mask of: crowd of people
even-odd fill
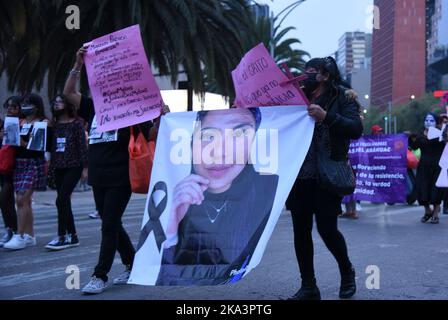
[[[439,224],[439,216],[442,210],[442,200],[444,203],[443,213],[448,213],[446,209],[448,202],[448,188],[440,188],[435,185],[441,173],[441,169],[440,163],[446,144],[447,138],[446,134],[447,132],[443,125],[448,123],[448,115],[444,114],[438,115],[433,113],[429,113],[425,116],[424,123],[424,128],[421,133],[409,134],[409,148],[412,150],[419,150],[419,162],[415,178],[414,185],[411,191],[411,200],[408,201],[409,203],[416,199],[420,206],[424,207],[424,215],[421,219],[422,223],[430,222],[432,224]],[[431,128],[443,129],[442,139],[428,139],[428,133]]]
[[[104,133],[97,133],[93,100],[80,94],[76,88],[84,61],[85,49],[81,48],[77,54],[76,62],[66,83],[63,94],[56,95],[51,103],[52,120],[45,117],[43,99],[37,94],[28,94],[22,97],[15,96],[7,99],[4,105],[7,117],[15,117],[20,119],[20,145],[9,149],[15,156],[15,166],[13,171],[1,175],[1,205],[6,231],[1,240],[0,245],[6,250],[20,250],[36,245],[36,239],[34,234],[32,201],[33,193],[46,188],[48,180],[48,173],[52,173],[57,193],[56,204],[58,215],[58,236],[45,247],[50,250],[59,250],[79,246],[80,242],[77,233],[71,205],[71,196],[78,182],[88,178],[88,184],[92,187],[97,213],[102,219],[102,239],[99,260],[91,279],[84,289],[84,293],[99,293],[104,290],[116,251],[120,253],[123,263],[126,267],[125,272],[113,282],[117,284],[126,283],[131,269],[135,252],[133,245],[121,222],[121,218],[131,197],[131,190],[129,178],[129,162],[128,145],[130,137],[130,128]],[[28,142],[33,126],[36,122],[46,122],[48,126],[45,149],[41,151],[28,150]],[[142,133],[149,139],[153,125],[149,122],[138,125],[135,130]],[[51,154],[48,162],[45,154]],[[92,214],[90,218],[96,218],[96,214]],[[1,133],[3,138],[3,126]]]
[[[428,113],[425,117],[423,122],[422,131],[418,133],[404,132],[408,138],[407,165],[407,174],[406,178],[407,186],[406,202],[410,205],[417,203],[424,208],[424,215],[421,220],[422,223],[439,224],[439,214],[448,214],[448,188],[440,188],[435,185],[441,173],[440,161],[446,145],[447,137],[447,129],[443,126],[448,124],[448,115],[443,113],[439,115],[432,113]],[[362,209],[360,201],[357,201],[354,194],[344,198],[342,212],[339,218],[359,219],[359,214]],[[431,127],[440,130],[444,129],[442,135],[443,139],[428,139],[428,132]],[[371,135],[376,136],[384,134],[383,128],[378,125],[373,125],[371,129]],[[386,203],[389,205],[394,205],[394,203]]]
[[[87,150],[86,133],[83,119],[78,117],[74,105],[67,101],[64,95],[58,95],[52,100],[51,105],[52,120],[47,119],[44,114],[44,105],[43,100],[38,94],[28,94],[23,97],[15,96],[8,98],[4,104],[6,116],[19,118],[20,128],[20,145],[8,150],[14,152],[15,162],[14,171],[1,174],[1,207],[6,230],[0,239],[0,247],[11,250],[20,250],[37,244],[34,236],[33,223],[32,196],[34,192],[46,190],[47,186],[53,186],[57,192],[57,197],[55,203],[58,213],[58,236],[45,247],[51,250],[60,250],[79,245],[71,204],[71,196],[76,186],[87,178]],[[35,122],[44,122],[48,123],[46,146],[43,151],[28,150],[28,142]],[[0,139],[4,134],[3,127]]]
[[[9,97],[4,104],[6,116],[18,118],[20,125],[20,144],[8,150],[14,153],[15,163],[14,170],[0,176],[1,185],[0,204],[6,231],[0,240],[0,246],[8,250],[20,250],[36,245],[33,223],[32,197],[34,192],[46,188],[50,172],[57,191],[56,205],[58,214],[57,237],[45,246],[50,250],[59,250],[79,246],[80,242],[77,232],[71,204],[71,196],[79,182],[87,180],[92,189],[97,213],[102,222],[99,258],[90,280],[82,291],[87,294],[98,294],[105,290],[115,254],[119,252],[125,271],[112,283],[125,285],[129,278],[135,254],[135,248],[121,222],[132,193],[129,178],[129,158],[128,147],[130,136],[130,127],[104,133],[98,133],[93,100],[77,91],[77,87],[87,48],[81,48],[76,55],[76,62],[66,82],[63,94],[59,94],[51,100],[52,120],[45,116],[43,99],[39,95],[31,94]],[[350,298],[356,293],[355,270],[350,260],[346,243],[342,234],[338,229],[338,217],[341,213],[342,196],[324,188],[319,182],[319,171],[318,160],[325,153],[330,154],[334,160],[347,161],[350,141],[361,137],[364,129],[356,96],[350,94],[350,86],[342,80],[335,60],[330,57],[312,59],[306,65],[307,80],[303,82],[304,92],[312,103],[308,108],[309,116],[317,121],[310,149],[288,199],[287,206],[291,211],[294,231],[294,244],[302,281],[300,289],[291,299],[297,300],[321,298],[314,271],[312,228],[315,215],[318,232],[338,263],[341,279],[339,297]],[[436,187],[435,182],[440,172],[439,161],[445,145],[444,141],[426,139],[430,126],[441,128],[441,118],[430,113],[425,120],[425,130],[420,134],[409,134],[410,148],[421,150],[421,157],[412,194],[426,210],[422,222],[438,223],[441,201],[447,197],[445,190]],[[37,151],[27,149],[33,126],[39,122],[47,123],[45,150]],[[143,123],[133,129],[143,133],[147,139],[156,140],[158,119],[153,122]],[[347,215],[354,217],[357,203],[352,199],[347,202]],[[375,134],[381,133],[381,127],[374,126]]]

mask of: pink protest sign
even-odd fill
[[[98,38],[84,46],[89,46],[85,61],[91,93],[94,103],[98,126],[98,131],[102,132],[114,130],[126,127],[154,119],[160,116],[163,102],[159,89],[152,74],[144,49],[139,26],[137,25]]]
[[[232,73],[236,93],[235,106],[245,108],[265,106],[290,105],[307,105],[308,101],[301,91],[292,84],[287,83],[289,79],[278,67],[263,44],[261,43],[246,54],[238,66]]]

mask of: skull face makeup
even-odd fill
[[[424,124],[425,129],[429,129],[431,127],[436,127],[436,120],[433,115],[429,114],[428,114],[425,119]]]

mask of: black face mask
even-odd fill
[[[21,107],[21,112],[23,115],[23,116],[27,117],[33,115],[35,112],[35,107],[31,105],[25,105]]]
[[[308,77],[308,79],[307,79],[302,82],[304,86],[304,92],[308,95],[312,93],[318,88],[320,83],[319,82],[317,79],[317,73],[306,73],[306,74]]]

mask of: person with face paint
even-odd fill
[[[440,160],[445,147],[445,142],[438,139],[429,140],[427,137],[428,131],[431,127],[436,127],[440,129],[440,119],[435,113],[428,113],[424,119],[424,129],[423,133],[418,135],[412,134],[409,138],[409,146],[414,150],[421,149],[421,156],[417,171],[414,191],[419,203],[425,210],[424,215],[421,219],[422,223],[430,222],[432,224],[439,224],[439,214],[441,210],[441,202],[446,197],[447,189],[436,187],[436,182],[440,174],[441,169],[439,165]]]
[[[46,246],[47,249],[57,251],[72,247],[79,246],[79,242],[74,221],[71,205],[71,196],[76,185],[80,179],[82,174],[86,174],[87,162],[87,147],[83,121],[76,116],[76,109],[74,105],[68,102],[64,95],[57,95],[53,100],[51,104],[51,110],[54,118],[53,141],[51,153],[51,165],[54,169],[55,181],[57,193],[56,205],[58,212],[58,236]]]
[[[18,231],[9,242],[4,245],[4,248],[10,250],[20,250],[30,246],[36,246],[36,241],[33,225],[34,221],[32,207],[32,196],[35,190],[42,190],[46,188],[47,181],[46,174],[45,151],[38,151],[28,150],[27,145],[35,122],[48,122],[44,113],[44,104],[42,99],[39,95],[33,94],[28,94],[24,96],[20,109],[22,119],[21,122],[21,146],[17,148],[16,161],[16,165],[13,177],[14,189],[16,193],[16,199],[18,218]],[[47,129],[47,142],[46,151],[50,143],[50,128]]]
[[[0,247],[2,247],[11,240],[14,234],[17,233],[17,215],[15,205],[15,201],[13,183],[13,175],[12,174],[8,175],[0,175],[0,208],[2,212],[3,219],[5,227],[5,231],[0,237]],[[7,99],[4,104],[4,108],[6,111],[6,116],[18,118],[20,114],[20,108],[21,98],[17,96],[14,96]],[[0,144],[2,143],[3,137],[0,137]]]
[[[278,176],[271,174],[259,174],[250,163],[250,154],[261,119],[261,111],[257,108],[228,111],[203,111],[198,113],[196,126],[193,135],[192,149],[193,159],[191,174],[178,183],[173,192],[173,204],[166,235],[167,241],[163,244],[164,250],[157,285],[216,285],[232,282],[234,275],[242,276],[270,216],[278,184]]]
[[[351,298],[356,293],[355,271],[349,258],[345,239],[339,231],[337,226],[338,216],[341,212],[342,197],[323,188],[319,182],[319,173],[317,165],[318,158],[329,154],[334,161],[348,161],[348,151],[351,140],[359,139],[363,132],[363,126],[360,116],[359,104],[346,97],[346,91],[335,60],[329,57],[311,59],[306,65],[307,80],[303,82],[303,89],[311,103],[308,109],[308,113],[316,122],[314,134],[309,151],[287,201],[287,207],[292,214],[294,233],[294,244],[302,280],[302,285],[298,292],[289,299],[294,300],[318,300],[322,298],[316,283],[313,260],[313,241],[312,236],[313,218],[315,214],[317,228],[325,244],[337,261],[341,277],[339,298]]]

